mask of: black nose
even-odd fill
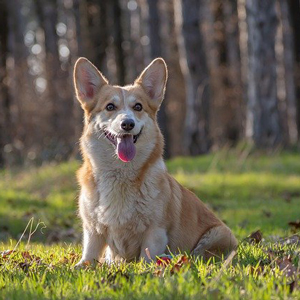
[[[130,119],[126,119],[124,120],[123,120],[121,124],[121,128],[126,131],[130,131],[131,130],[135,127],[135,123],[134,120]]]

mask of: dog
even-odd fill
[[[230,229],[219,219],[191,192],[182,186],[168,174],[163,158],[164,140],[156,120],[156,116],[164,96],[168,74],[166,64],[162,58],[157,58],[150,63],[132,85],[122,87],[109,84],[107,80],[97,68],[86,58],[78,58],[74,68],[74,84],[77,97],[84,111],[84,128],[81,140],[81,149],[84,162],[77,175],[81,190],[79,200],[79,212],[83,225],[83,254],[78,266],[97,261],[102,257],[108,262],[123,260],[128,262],[143,259],[148,262],[168,251],[172,253],[185,252],[202,256],[206,259],[212,256],[225,255],[237,247],[237,241]]]

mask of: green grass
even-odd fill
[[[279,238],[292,235],[288,222],[300,219],[300,161],[298,153],[285,153],[269,155],[255,154],[247,156],[237,151],[222,151],[215,154],[193,158],[178,158],[167,162],[168,169],[179,182],[193,191],[225,222],[231,227],[241,243],[236,256],[226,267],[223,262],[204,262],[200,259],[191,258],[188,263],[176,269],[174,267],[179,257],[175,257],[167,267],[163,269],[154,263],[147,265],[142,262],[108,266],[104,264],[96,267],[87,266],[86,270],[75,270],[74,265],[80,257],[81,247],[78,243],[80,236],[80,222],[76,215],[78,188],[74,174],[80,163],[73,161],[67,163],[47,165],[38,168],[4,171],[0,172],[0,251],[13,249],[30,219],[34,217],[36,225],[38,220],[44,222],[46,228],[34,232],[27,246],[28,232],[24,235],[22,242],[11,255],[0,255],[0,299],[159,299],[300,299],[300,265],[299,261],[300,247],[295,244],[288,245],[279,243]],[[261,230],[264,238],[261,243],[253,245],[242,240],[257,228]],[[281,265],[288,262],[286,269]],[[294,272],[287,272],[291,267]]]

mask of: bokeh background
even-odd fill
[[[5,167],[14,165],[38,163],[54,160],[64,160],[78,155],[78,142],[82,129],[82,113],[74,94],[72,76],[74,63],[79,56],[86,56],[102,71],[112,84],[122,85],[131,83],[152,59],[161,56],[166,60],[169,70],[169,78],[165,100],[158,117],[160,125],[166,140],[166,157],[181,155],[197,155],[227,146],[235,146],[245,142],[259,148],[274,149],[295,146],[299,141],[300,116],[300,4],[298,0],[92,0],[0,0],[0,166]]]

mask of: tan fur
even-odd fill
[[[162,59],[155,60],[141,75],[132,86],[121,87],[109,85],[100,72],[85,59],[79,59],[75,66],[74,78],[77,96],[85,112],[85,126],[81,141],[81,146],[84,162],[77,175],[81,188],[79,208],[84,230],[84,251],[79,266],[88,260],[98,259],[104,252],[108,261],[123,259],[129,261],[141,258],[148,259],[145,248],[149,249],[152,258],[170,249],[171,252],[186,251],[205,256],[225,254],[237,246],[237,242],[229,228],[212,213],[194,194],[183,187],[167,173],[162,157],[164,141],[156,121],[156,115],[163,97],[167,76],[166,66]],[[135,119],[137,125],[132,134],[141,133],[136,143],[136,155],[131,162],[125,163],[116,158],[114,145],[103,135],[102,128],[123,135],[117,124],[125,116],[130,116]],[[106,109],[107,103],[116,103],[116,109],[110,112]],[[133,110],[134,103],[142,103],[143,111]]]
[[[140,188],[143,183],[145,179],[146,174],[149,168],[162,156],[163,150],[163,138],[159,131],[159,129],[157,129],[157,133],[158,137],[157,136],[157,141],[154,148],[149,157],[142,167],[140,169],[137,177],[136,178],[136,183],[138,188]]]

